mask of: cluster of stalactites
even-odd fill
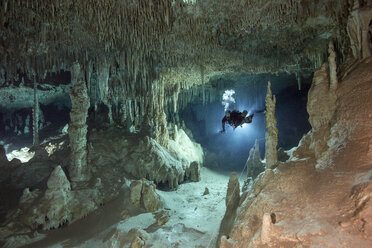
[[[148,64],[143,62],[150,59],[159,60],[158,56],[163,56],[161,52],[153,52],[164,47],[164,36],[169,30],[173,14],[171,0],[160,1],[156,0],[149,1],[143,0],[133,2],[129,0],[121,1],[107,0],[79,1],[61,0],[53,1],[49,0],[45,1],[30,0],[26,1],[13,1],[5,0],[0,2],[0,10],[2,15],[0,29],[5,34],[4,46],[0,46],[1,64],[7,72],[8,79],[12,78],[18,70],[27,73],[32,72],[41,75],[55,66],[60,69],[60,63],[71,65],[76,61],[88,71],[91,61],[112,60],[119,64],[126,64],[130,73],[136,78],[135,70],[146,71]],[[122,51],[119,55],[117,51]]]
[[[67,0],[51,0],[39,1],[35,0],[19,1],[2,0],[0,4],[1,17],[0,30],[4,35],[4,46],[0,46],[1,65],[6,67],[9,76],[18,70],[36,72],[39,76],[56,64],[58,69],[62,60],[67,66],[78,60],[83,68],[88,68],[91,61],[116,60],[122,51],[126,57],[135,59],[128,66],[135,64],[142,65],[141,61],[152,60],[165,67],[181,66],[186,62],[201,60],[209,61],[218,54],[222,55],[233,47],[237,48],[237,53],[245,52],[253,57],[260,55],[264,57],[266,50],[271,60],[273,55],[272,51],[266,47],[253,47],[251,52],[249,44],[239,44],[245,40],[261,40],[263,33],[274,35],[266,38],[285,37],[285,40],[275,40],[277,51],[301,49],[302,39],[314,38],[322,32],[317,26],[324,27],[325,31],[342,26],[348,9],[348,1],[336,1],[329,0],[318,2],[307,0],[285,0],[275,1],[245,0],[217,1],[213,0],[197,1],[193,4],[180,0],[126,0],[122,1],[110,0],[77,1]],[[312,23],[312,19],[321,16],[329,17],[324,24]],[[282,66],[279,60],[271,65],[273,72]],[[282,34],[285,30],[294,30],[291,38]],[[248,63],[254,65],[260,67],[260,63]],[[294,53],[286,57],[295,57]],[[279,37],[275,32],[282,32]],[[123,64],[123,60],[115,62]],[[311,28],[301,28],[307,25]],[[280,53],[276,57],[283,57]]]

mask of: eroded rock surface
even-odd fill
[[[315,75],[312,89],[309,93],[309,103],[308,108],[313,129],[301,141],[297,149],[286,163],[281,163],[275,170],[267,170],[255,180],[250,190],[243,196],[232,231],[228,237],[223,237],[221,241],[221,247],[296,247],[300,246],[343,247],[368,247],[372,245],[370,237],[370,208],[369,204],[371,177],[370,165],[372,150],[369,144],[372,139],[372,103],[372,74],[370,69],[372,60],[357,65],[357,69],[340,82],[333,94],[335,98],[326,100],[329,96],[329,83],[325,65]],[[327,155],[326,160],[319,159],[319,153],[322,158]],[[320,87],[319,92],[315,95],[316,87]],[[319,75],[323,75],[323,79],[319,80]],[[327,162],[320,166],[321,161]],[[332,101],[335,106],[329,106]]]

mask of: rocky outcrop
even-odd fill
[[[218,244],[220,241],[221,237],[225,236],[229,236],[233,226],[236,216],[236,212],[239,205],[240,197],[240,188],[239,181],[237,173],[233,172],[230,176],[227,189],[226,198],[225,197],[226,210],[225,214],[221,222],[218,238]]]
[[[186,167],[185,174],[186,178],[189,178],[192,182],[196,182],[200,181],[200,166],[198,162],[194,161],[194,163],[193,161],[187,169]]]
[[[160,197],[156,192],[156,185],[150,181],[149,181],[145,179],[140,179],[142,180],[133,181],[130,186],[130,200],[131,204],[135,206],[140,208],[144,208],[147,212],[154,212],[158,210],[162,205],[162,203],[160,199]]]
[[[372,82],[371,59],[357,65],[355,70],[339,83],[335,93],[335,99],[326,99],[330,96],[330,87],[326,64],[315,73],[312,88],[309,93],[309,103],[308,107],[311,123],[314,127],[301,141],[298,148],[287,162],[279,164],[275,170],[267,170],[257,178],[250,189],[243,195],[234,226],[228,237],[222,238],[221,247],[297,247],[301,246],[338,247],[368,247],[372,245],[371,236],[371,207],[369,203],[371,182],[370,161],[372,154],[371,142],[372,114],[372,90],[370,86]]]
[[[68,128],[69,137],[71,149],[71,164],[69,168],[69,174],[72,181],[86,181],[89,177],[89,169],[87,163],[87,146],[86,148],[87,140],[87,127],[86,120],[88,115],[88,111],[90,103],[88,93],[87,95],[87,90],[79,64],[75,63],[73,67],[72,74],[72,80],[73,86],[70,92],[70,95],[72,106],[70,114],[70,122]]]
[[[70,183],[61,167],[57,166],[52,172],[47,182],[47,188],[44,192],[39,189],[31,190],[27,188],[23,190],[23,193],[19,200],[19,205],[17,210],[8,213],[10,221],[6,226],[2,227],[1,233],[6,235],[12,233],[24,233],[24,229],[30,231],[39,229],[46,230],[55,229],[74,222],[79,219],[86,216],[91,212],[97,209],[103,198],[96,188],[90,189],[84,189],[72,191]]]
[[[132,160],[128,162],[125,168],[126,171],[137,178],[145,178],[152,180],[156,183],[168,184],[169,188],[173,189],[178,188],[179,183],[182,183],[185,179],[189,179],[192,181],[200,181],[200,166],[203,161],[203,152],[201,146],[191,141],[183,130],[179,130],[174,140],[168,140],[168,149],[166,149],[153,139],[148,137],[140,141],[138,149],[133,151],[131,155]],[[136,166],[139,160],[142,166]],[[143,156],[143,154],[147,154],[147,156]]]
[[[276,101],[275,94],[273,97],[271,90],[271,85],[270,80],[268,83],[266,99],[265,98],[266,106],[266,127],[267,131],[266,136],[265,150],[266,166],[267,168],[272,169],[276,167],[278,163],[277,153],[278,135],[278,130],[276,126],[275,107]]]

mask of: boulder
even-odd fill
[[[132,204],[137,207],[141,207],[143,208],[148,212],[154,212],[158,210],[162,205],[160,198],[160,197],[156,192],[156,185],[152,182],[145,179],[140,179],[142,180],[133,181],[130,186],[130,198],[131,204]]]

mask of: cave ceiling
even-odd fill
[[[68,68],[73,62],[78,61],[86,71],[107,67],[111,70],[118,70],[130,77],[156,78],[160,76],[170,82],[200,80],[200,74],[208,78],[219,73],[243,72],[248,73],[280,72],[297,73],[310,73],[324,61],[329,40],[334,40],[341,59],[348,53],[348,41],[346,33],[346,23],[352,1],[344,0],[204,0],[197,1],[166,0],[42,0],[0,0],[1,14],[0,41],[1,77],[10,79],[20,72],[42,76],[47,71],[57,68]]]

